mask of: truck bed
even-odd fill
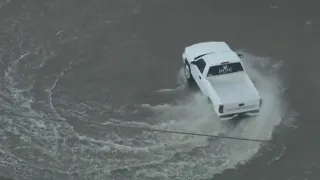
[[[212,76],[207,78],[221,100],[223,104],[243,103],[243,102],[255,100],[259,95],[257,91],[253,85],[247,74],[243,72],[238,72],[240,73],[227,74],[229,75]]]

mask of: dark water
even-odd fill
[[[235,1],[223,1],[155,0],[151,1],[133,0],[128,1],[116,0],[67,0],[0,1],[0,68],[1,76],[0,103],[2,116],[0,120],[0,176],[15,179],[69,179],[204,179],[298,179],[319,179],[319,143],[317,139],[317,103],[319,99],[318,62],[320,19],[316,1],[255,1],[251,0]],[[232,48],[245,54],[244,61],[250,75],[265,101],[262,113],[258,118],[243,121],[238,124],[220,123],[212,113],[205,98],[198,92],[187,89],[181,68],[181,54],[185,46],[198,42],[211,41],[226,41]],[[271,144],[237,141],[180,135],[142,132],[136,129],[116,128],[109,126],[114,124],[148,127],[200,133],[223,134],[230,136],[274,140]],[[27,116],[46,117],[46,120],[5,116],[4,111],[17,113]]]

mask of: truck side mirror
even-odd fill
[[[243,54],[237,53],[237,54],[239,58],[243,58],[245,56]]]

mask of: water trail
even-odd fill
[[[236,164],[247,162],[259,149],[261,144],[257,143],[230,140],[216,139],[186,135],[155,133],[157,132],[136,132],[129,136],[123,135],[125,130],[115,130],[111,131],[104,129],[100,139],[96,139],[88,135],[78,134],[71,126],[66,123],[51,121],[35,121],[31,123],[22,119],[2,118],[1,125],[5,131],[1,131],[0,161],[7,165],[1,169],[0,174],[12,169],[18,179],[28,178],[32,179],[43,178],[44,173],[54,173],[52,179],[59,179],[74,177],[78,179],[143,179],[189,179],[196,180],[211,178],[216,174],[230,168],[234,168]],[[286,106],[282,98],[282,94],[285,88],[277,72],[282,64],[274,64],[271,59],[258,57],[245,53],[244,63],[250,76],[255,83],[264,100],[262,111],[259,117],[246,120],[237,124],[227,123],[221,123],[216,117],[208,103],[207,99],[197,92],[189,95],[175,104],[152,105],[141,105],[156,114],[147,122],[124,121],[120,119],[109,120],[109,124],[131,125],[163,129],[201,133],[216,134],[223,134],[232,136],[261,139],[270,139],[273,130],[283,119]],[[95,104],[79,105],[72,104],[62,113],[81,117],[90,116],[85,109],[108,110],[112,108],[105,104],[101,105]],[[18,147],[9,144],[10,138],[8,132],[20,138]],[[182,68],[177,77],[179,87],[186,88]],[[9,81],[17,72],[10,71],[7,77],[8,82],[17,83],[18,80],[14,78]],[[32,98],[31,95],[14,100],[21,102]],[[15,93],[24,93],[15,89]],[[98,133],[101,127],[94,130]],[[18,172],[29,172],[28,175]],[[13,149],[10,153],[6,149]],[[30,108],[30,112],[36,113]],[[276,65],[280,67],[271,68]]]

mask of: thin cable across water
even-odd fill
[[[239,137],[233,137],[218,135],[203,134],[190,132],[185,132],[166,130],[156,129],[143,127],[125,126],[121,125],[105,124],[98,124],[94,123],[84,122],[86,124],[92,125],[96,125],[108,127],[122,128],[141,129],[139,130],[158,132],[164,133],[181,134],[187,135],[202,136],[211,137],[225,139],[239,140],[257,142],[271,142],[271,140],[264,140],[254,139]],[[21,117],[26,118],[39,119],[47,121],[52,120],[58,121],[65,122],[65,120],[63,120],[55,118],[49,118],[32,116],[17,114],[5,112],[1,112],[2,117],[3,116],[12,117]]]

